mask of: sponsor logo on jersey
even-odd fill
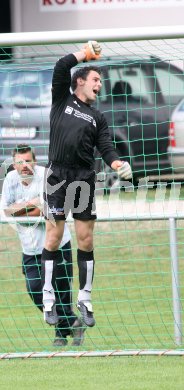
[[[73,111],[73,108],[69,106],[67,106],[65,110],[65,114],[66,113],[71,115]]]
[[[96,123],[95,119],[91,116],[85,113],[81,112],[78,110],[70,106],[67,106],[65,110],[65,114],[66,113],[70,115],[72,114],[73,115],[77,118],[83,119],[84,120],[88,122],[93,124],[94,127],[96,127]],[[75,104],[79,107],[80,107],[77,102],[78,101],[74,101]]]

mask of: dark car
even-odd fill
[[[113,141],[121,159],[129,159],[133,170],[134,181],[146,176],[151,178],[155,176],[159,178],[163,175],[171,172],[167,149],[168,145],[168,132],[171,114],[178,102],[184,94],[184,76],[183,71],[170,63],[162,61],[158,58],[138,59],[129,58],[110,61],[102,67],[104,81],[102,90],[98,102],[99,109],[103,111],[110,127]],[[102,164],[107,173],[106,186],[111,186],[117,175],[110,169]],[[100,160],[97,159],[98,170],[101,170],[100,165]]]
[[[167,150],[168,142],[168,130],[171,113],[184,93],[184,76],[182,70],[171,64],[154,57],[146,58],[113,58],[104,59],[98,63],[102,70],[103,85],[96,104],[98,109],[103,112],[107,120],[115,146],[121,159],[130,160],[133,171],[133,177],[136,182],[140,177],[159,175],[170,172],[170,167]],[[12,148],[19,143],[29,143],[34,147],[39,163],[45,164],[47,160],[49,139],[49,116],[51,100],[51,81],[54,62],[33,59],[30,61],[0,65],[0,134],[2,143],[0,153],[1,163],[11,155]],[[96,150],[96,172],[106,170],[106,185],[111,186],[116,175],[102,161],[100,156]]]
[[[0,135],[1,139],[0,156],[1,163],[6,159],[10,157],[12,150],[16,144],[23,143],[28,143],[32,145],[35,150],[37,157],[39,163],[44,164],[47,160],[49,140],[49,115],[51,103],[51,84],[53,65],[43,63],[39,64],[35,63],[30,63],[26,61],[25,63],[8,63],[0,66]]]

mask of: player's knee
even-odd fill
[[[57,226],[55,227],[49,225],[48,229],[46,230],[45,247],[47,250],[51,251],[55,251],[59,249],[60,243],[61,242],[64,230],[64,223],[62,220],[62,224],[57,224]]]
[[[62,238],[57,235],[56,234],[52,234],[52,235],[46,237],[46,241],[45,248],[50,251],[54,251],[58,250],[61,240],[61,239]]]
[[[79,240],[79,248],[84,251],[89,251],[93,250],[93,238],[90,234],[83,237],[80,237]]]

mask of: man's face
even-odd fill
[[[22,154],[17,153],[14,158],[14,163],[13,165],[14,167],[22,178],[27,178],[34,175],[34,168],[35,162],[33,159],[32,153],[31,152],[27,152]]]
[[[90,103],[96,100],[96,98],[101,88],[102,84],[100,75],[95,71],[91,70],[93,71],[90,71],[86,79],[87,80],[79,79],[79,83],[81,83],[82,91],[82,93],[85,98],[86,102],[88,102]]]

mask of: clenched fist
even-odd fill
[[[100,58],[100,56],[102,49],[100,45],[97,41],[88,41],[88,43],[84,46],[85,56],[86,54],[85,61],[96,60]]]

